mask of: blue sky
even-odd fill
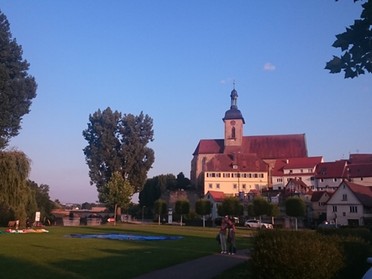
[[[325,63],[341,51],[331,46],[336,36],[360,16],[361,6],[350,0],[315,0],[309,1],[287,0],[246,1],[142,0],[123,1],[75,0],[54,1],[0,0],[0,9],[8,18],[13,36],[23,48],[23,56],[30,64],[29,73],[36,78],[38,89],[29,114],[23,117],[21,133],[11,141],[10,147],[24,151],[32,161],[30,178],[39,184],[49,184],[51,198],[66,202],[93,202],[97,200],[96,187],[89,184],[88,168],[82,150],[87,144],[81,133],[86,128],[90,113],[107,108],[137,115],[142,111],[154,119],[154,141],[149,146],[155,150],[155,162],[148,176],[182,172],[189,178],[192,155],[200,139],[223,138],[223,115],[230,105],[229,97],[235,79],[238,93],[238,106],[246,121],[244,135],[306,134],[309,156],[324,156],[325,162],[349,157],[349,153],[372,153],[372,123],[370,115],[372,99],[371,74],[345,80],[342,74],[333,75],[324,70]]]

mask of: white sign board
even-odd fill
[[[39,222],[40,220],[40,212],[36,212],[35,215],[35,222]]]

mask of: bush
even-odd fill
[[[343,239],[342,243],[343,253],[344,251],[346,266],[341,270],[339,279],[362,278],[365,272],[370,268],[370,264],[367,263],[367,257],[371,256],[371,248],[369,244],[361,238],[353,237],[348,237]]]
[[[260,231],[255,240],[252,258],[253,277],[259,279],[271,278],[282,279],[326,279],[334,278],[344,266],[344,259],[341,250],[339,238],[320,235],[314,232],[296,231],[284,231],[277,230],[273,231]]]

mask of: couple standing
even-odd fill
[[[236,231],[234,222],[234,218],[229,218],[229,216],[225,216],[222,220],[220,229],[219,233],[221,250],[221,254],[232,254],[232,255],[236,253],[235,238],[235,231]]]

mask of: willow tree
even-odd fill
[[[36,203],[30,189],[27,184],[27,180],[30,169],[30,163],[28,158],[23,152],[17,151],[10,151],[6,152],[0,152],[0,222],[3,224],[12,219],[19,219],[22,225],[25,221],[27,216],[27,212],[30,207],[34,207],[36,210]]]
[[[32,99],[36,97],[36,90],[37,86],[34,77],[30,76],[27,72],[29,69],[29,64],[22,56],[23,52],[21,47],[12,36],[9,23],[5,15],[0,10],[0,150],[5,148],[12,137],[18,135],[20,128],[22,118],[25,114],[29,113]]]
[[[148,172],[154,161],[154,151],[146,145],[153,140],[153,120],[148,115],[144,115],[142,112],[137,116],[130,114],[122,114],[117,111],[112,111],[109,107],[103,111],[99,110],[93,114],[89,116],[88,128],[83,131],[83,136],[89,144],[83,149],[89,169],[89,174],[92,185],[96,185],[100,202],[107,200],[108,191],[107,184],[115,172],[119,172],[124,180],[128,180],[133,189],[134,193],[141,190],[146,180]]]

